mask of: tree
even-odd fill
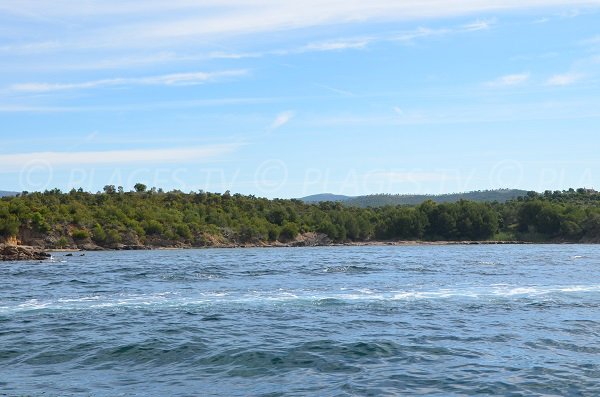
[[[135,191],[139,193],[141,193],[146,192],[147,188],[147,186],[145,184],[141,183],[136,183],[134,186]]]
[[[105,187],[104,185],[103,191],[107,194],[113,194],[117,192],[117,190],[115,186],[113,185],[106,185]]]
[[[10,215],[4,219],[0,219],[0,235],[6,237],[12,237],[17,236],[20,226],[20,222],[18,218],[14,215]]]

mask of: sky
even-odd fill
[[[443,193],[502,188],[518,188],[538,191],[600,186],[600,1],[556,0],[304,0],[300,2],[269,0],[2,0],[0,6],[0,190],[25,191],[81,188],[94,192],[110,184],[130,190],[138,182],[168,190],[226,192],[288,198],[327,192],[348,195],[384,193]]]

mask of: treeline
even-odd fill
[[[452,203],[464,200],[479,202],[505,202],[526,195],[528,191],[513,189],[499,189],[497,190],[484,190],[461,193],[456,193],[433,195],[379,194],[354,197],[350,197],[343,201],[344,205],[349,205],[361,207],[375,207],[393,205],[418,205],[428,200],[431,200],[437,203]]]
[[[455,203],[437,203],[428,201],[416,206],[389,206],[374,208],[359,208],[331,202],[307,204],[299,200],[267,199],[236,194],[199,192],[185,193],[178,191],[165,192],[137,184],[131,193],[110,185],[96,195],[75,189],[65,194],[57,189],[40,193],[23,193],[16,197],[0,198],[0,238],[17,239],[27,244],[52,248],[97,246],[114,248],[121,245],[172,246],[213,246],[239,244],[287,243],[310,231],[324,235],[334,242],[385,240],[465,240],[580,241],[598,241],[600,236],[600,194],[583,189],[539,194],[531,192],[525,196],[505,203],[484,203],[462,200]]]

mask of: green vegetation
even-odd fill
[[[394,205],[418,205],[430,200],[439,203],[454,203],[463,200],[482,202],[505,202],[526,195],[527,191],[515,189],[498,189],[496,190],[484,190],[461,193],[457,193],[434,195],[412,195],[390,194],[379,194],[353,197],[347,196],[328,194],[319,194],[302,198],[301,200],[307,203],[317,203],[325,201],[331,201],[342,202],[345,206],[370,207],[378,207]]]
[[[132,246],[210,246],[221,245],[286,243],[294,240],[301,234],[310,232],[321,233],[334,242],[385,240],[497,240],[593,242],[600,241],[600,193],[583,189],[539,194],[532,192],[523,197],[503,203],[486,203],[462,200],[454,203],[439,203],[429,200],[415,206],[388,206],[372,208],[361,208],[336,202],[308,204],[298,200],[265,199],[226,192],[222,194],[202,192],[188,193],[178,191],[164,192],[137,183],[133,192],[124,192],[121,187],[106,186],[101,193],[91,194],[80,190],[63,193],[56,189],[40,193],[24,193],[16,197],[0,198],[0,238],[16,237],[25,243],[61,248],[88,245],[116,248],[121,244]]]

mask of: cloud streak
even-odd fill
[[[151,85],[174,86],[196,85],[214,81],[221,78],[234,77],[243,76],[247,74],[247,70],[228,70],[230,71],[210,72],[211,73],[199,72],[171,74],[156,76],[133,78],[121,78],[105,79],[76,83],[40,83],[36,82],[15,84],[9,87],[12,91],[25,92],[33,92],[37,93],[57,91],[89,89],[137,85]]]
[[[366,47],[372,40],[368,38],[360,38],[358,39],[352,39],[329,41],[314,43],[309,44],[304,47],[300,49],[300,52],[321,51],[331,51],[351,49],[361,49]]]
[[[160,0],[146,0],[142,2],[134,0],[93,0],[82,2],[75,2],[68,0],[56,0],[49,2],[34,0],[4,0],[0,6],[0,12],[7,13],[33,19],[48,18],[75,18],[95,16],[141,15],[175,13],[207,13],[215,9],[226,9],[233,13],[244,10],[248,13],[260,10],[266,13],[270,11],[276,15],[287,15],[294,11],[298,19],[305,14],[318,17],[315,22],[337,18],[348,20],[364,20],[370,18],[385,16],[389,18],[416,18],[461,15],[475,12],[538,8],[567,7],[571,10],[575,7],[588,7],[598,5],[598,1],[588,0],[491,0],[484,1],[457,0],[450,3],[444,0],[415,1],[373,0],[366,2],[359,0],[306,0],[300,4],[273,0],[172,0],[168,2]]]
[[[293,111],[286,111],[277,115],[275,119],[270,126],[271,130],[275,130],[283,126],[289,122],[295,115]]]
[[[312,28],[331,25],[422,20],[504,12],[526,11],[537,8],[547,8],[600,7],[599,0],[490,0],[486,1],[458,0],[450,2],[443,0],[418,1],[378,0],[365,1],[361,0],[305,0],[301,4],[276,0],[175,0],[167,2],[155,0],[138,1],[134,0],[93,0],[76,2],[65,0],[46,2],[31,0],[4,0],[0,6],[0,14],[14,15],[35,21],[44,20],[57,20],[70,29],[53,31],[48,40],[42,44],[40,50],[55,49],[64,46],[73,48],[140,47],[155,47],[161,43],[171,45],[201,38],[212,38],[218,40],[246,35]],[[480,30],[489,28],[494,22],[489,20],[480,20],[463,26],[464,30]],[[79,20],[83,17],[95,23],[82,25]],[[89,26],[106,26],[102,28],[86,28]],[[35,50],[36,44],[25,44]],[[134,22],[147,20],[152,22]]]
[[[546,84],[550,86],[566,86],[571,85],[579,81],[583,77],[582,74],[576,73],[566,73],[562,74],[557,74],[552,76],[547,80]]]
[[[43,152],[8,154],[0,155],[0,171],[5,172],[17,172],[26,170],[30,167],[42,165],[46,167],[61,167],[123,165],[150,164],[181,163],[200,163],[215,160],[222,156],[233,152],[241,145],[237,144],[222,144],[190,148],[146,149],[99,151],[65,152]]]
[[[523,84],[528,81],[530,77],[530,73],[521,73],[519,74],[511,74],[502,76],[492,81],[485,83],[486,86],[491,87],[506,87],[517,86]]]
[[[462,29],[466,31],[472,31],[487,30],[491,28],[496,22],[492,19],[488,20],[478,20],[468,24],[462,25]]]

